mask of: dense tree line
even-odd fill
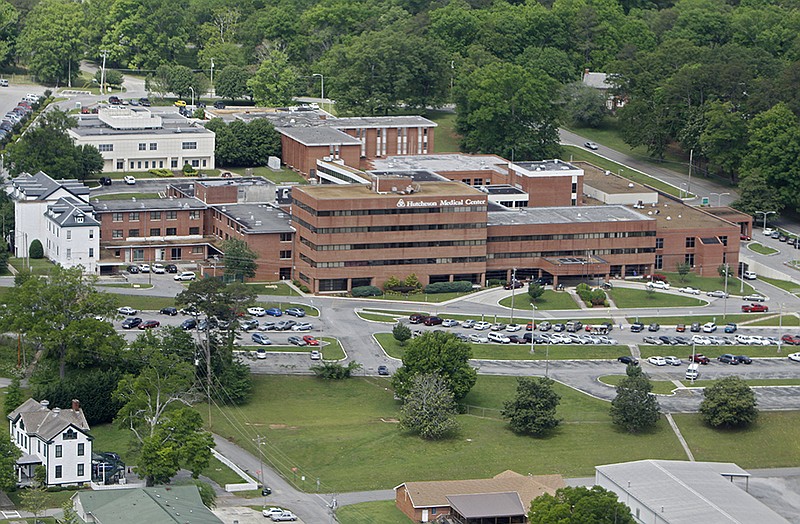
[[[150,76],[153,91],[185,95],[190,85],[196,92],[210,88],[213,61],[215,87],[223,98],[249,98],[263,104],[284,105],[297,95],[319,95],[324,74],[326,96],[335,99],[341,114],[384,114],[456,101],[464,151],[497,153],[521,159],[557,155],[557,126],[568,121],[581,125],[598,125],[604,120],[603,100],[576,85],[584,69],[610,73],[617,95],[627,103],[618,113],[621,132],[630,146],[642,145],[658,159],[671,150],[683,155],[692,149],[698,167],[741,182],[742,208],[798,209],[800,202],[795,186],[800,165],[794,152],[800,147],[800,93],[796,88],[800,75],[800,11],[794,2],[738,2],[719,0],[546,0],[525,2],[496,0],[329,0],[182,0],[167,3],[156,0],[39,0],[0,0],[0,67],[19,63],[43,81],[64,85],[82,58],[98,59],[106,49],[111,68],[137,69]]]

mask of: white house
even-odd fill
[[[122,172],[145,171],[149,169],[182,169],[186,163],[197,169],[213,169],[215,165],[215,133],[175,113],[154,114],[145,108],[117,107],[100,108],[97,115],[79,115],[78,126],[66,130],[78,145],[94,145],[104,159],[103,172]]]
[[[33,478],[36,466],[43,465],[46,469],[46,481],[47,486],[81,484],[91,482],[92,438],[89,434],[89,427],[82,411],[78,400],[73,400],[70,409],[50,408],[47,400],[37,401],[30,398],[8,415],[11,439],[23,453],[17,462],[18,481],[24,484]]]
[[[94,216],[93,208],[88,204],[89,188],[77,180],[55,180],[41,171],[34,175],[24,174],[12,179],[8,194],[15,202],[14,253],[16,257],[27,257],[31,242],[38,239],[42,244],[46,258],[65,267],[83,266],[86,273],[96,273],[99,254],[100,223]]]

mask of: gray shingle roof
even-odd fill
[[[94,211],[91,205],[72,197],[60,198],[56,203],[48,206],[47,216],[49,219],[63,227],[79,227],[98,226],[101,224],[93,216]]]
[[[89,188],[79,181],[71,179],[55,180],[43,172],[40,171],[35,174],[24,173],[12,179],[12,186],[23,192],[29,198],[34,196],[38,200],[44,200],[53,193],[62,187],[77,197],[89,195]]]
[[[61,432],[71,426],[85,433],[90,429],[81,409],[77,410],[53,408],[52,409],[30,398],[19,407],[8,415],[9,420],[15,421],[21,416],[26,432],[30,435],[37,435],[46,441],[50,441]]]

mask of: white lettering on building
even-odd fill
[[[415,207],[437,207],[435,206],[444,207],[453,206],[476,205],[486,205],[486,200],[475,200],[467,198],[468,199],[442,199],[437,202],[435,201],[411,201],[403,199],[399,199],[396,204],[396,208]]]

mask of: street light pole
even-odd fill
[[[725,262],[725,283],[723,303],[723,320],[725,320],[727,311],[728,287],[729,264]]]
[[[211,67],[210,68],[210,86],[211,96],[213,99],[214,95],[214,66],[215,66],[214,62],[214,58],[211,58],[210,63]]]
[[[761,229],[766,229],[767,217],[768,215],[778,213],[775,211],[755,211],[754,214],[761,215],[763,216],[763,228]]]
[[[194,109],[194,105],[195,93],[193,87],[189,86],[189,87],[191,94],[191,104],[193,109]]]
[[[721,196],[730,195],[730,193],[729,192],[725,192],[721,193],[711,192],[710,195],[716,195],[718,198],[718,203],[717,207],[721,207]]]
[[[687,192],[691,192],[691,182],[693,163],[693,149],[691,149],[690,152],[690,159],[689,164],[688,175]]]
[[[512,271],[511,286],[512,290],[511,311],[511,322],[513,325],[514,321],[515,295],[516,285],[516,268],[513,268]]]
[[[780,333],[782,333],[782,312],[784,304],[785,303],[780,303],[779,320],[779,333],[781,337],[784,336]],[[781,352],[781,338],[778,338],[777,351],[779,355]]]
[[[324,99],[325,101],[324,90],[324,74],[314,73],[313,72],[312,77],[320,77],[321,81],[321,103],[323,104],[323,108],[325,107],[324,104],[325,104]]]

